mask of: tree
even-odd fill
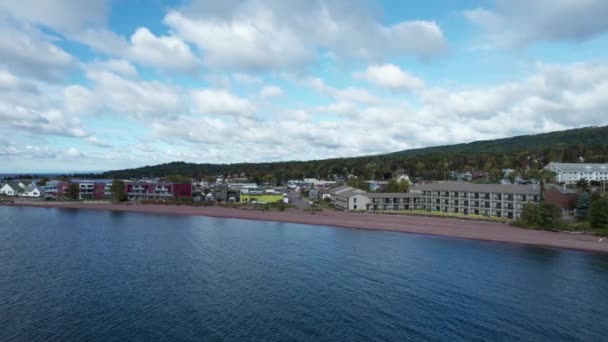
[[[49,177],[43,177],[37,184],[37,185],[42,186],[46,186],[46,183],[47,185],[48,181],[50,181]]]
[[[588,192],[584,191],[580,195],[577,201],[576,206],[576,218],[580,220],[586,220],[588,217],[588,210],[590,206],[591,202],[590,196]]]
[[[386,187],[385,191],[389,193],[395,193],[399,192],[399,186],[396,180],[394,179],[390,179]]]
[[[402,179],[399,183],[399,192],[408,192],[410,185],[410,184],[406,179]]]
[[[179,175],[175,174],[177,175],[170,175],[165,177],[165,179],[167,182],[176,183],[188,183],[192,181],[188,178],[181,175]]]
[[[73,199],[75,200],[79,198],[80,190],[79,185],[74,183],[71,183],[67,188],[65,192],[65,197],[69,199]]]
[[[111,192],[112,200],[116,202],[122,202],[126,200],[125,186],[124,182],[118,179],[114,179],[111,186]]]
[[[524,206],[519,222],[525,226],[533,228],[550,229],[555,228],[559,225],[561,213],[559,208],[553,204],[545,203],[541,204],[529,203]]]
[[[595,198],[592,200],[590,208],[589,213],[590,224],[592,228],[608,228],[608,195],[603,195],[605,196]]]
[[[360,178],[352,177],[347,180],[346,184],[349,186],[360,189],[365,191],[369,191],[369,186],[364,180]]]

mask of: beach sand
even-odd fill
[[[325,211],[313,214],[294,209],[289,209],[285,211],[273,211],[247,210],[213,206],[205,207],[166,205],[152,205],[74,202],[17,202],[7,205],[54,208],[67,208],[120,211],[163,214],[196,215],[201,216],[284,222],[352,228],[389,231],[444,236],[458,238],[537,246],[560,249],[571,249],[591,252],[608,253],[608,239],[601,241],[599,237],[583,234],[561,233],[516,228],[503,223],[420,216],[341,212],[337,211]]]

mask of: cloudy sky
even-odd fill
[[[84,171],[133,167],[177,160],[218,163],[307,159],[352,156],[587,126],[608,124],[608,0],[474,0],[452,1],[248,0],[169,1],[161,0],[86,1],[78,0],[21,0],[0,2],[0,172]]]

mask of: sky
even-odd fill
[[[608,0],[465,0],[461,1],[247,0],[202,0],[182,1],[148,0],[21,0],[0,2],[0,172],[61,172],[109,170],[170,162],[221,163],[319,159],[375,154],[400,150],[608,124]]]

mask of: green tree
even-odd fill
[[[125,191],[125,183],[122,181],[118,179],[114,179],[111,186],[111,192],[112,200],[116,202],[122,202],[126,200],[127,198]]]
[[[346,184],[349,186],[360,189],[365,191],[369,191],[369,186],[362,178],[352,177],[347,180]]]
[[[403,179],[399,182],[399,192],[408,192],[409,190],[410,184],[407,180]]]
[[[36,184],[40,186],[45,186],[48,182],[49,181],[50,181],[49,177],[44,177]]]
[[[604,196],[596,198],[592,200],[590,208],[589,213],[590,224],[592,228],[608,228],[608,196],[604,194]]]
[[[555,183],[556,179],[556,173],[552,171],[548,170],[540,170],[538,174],[539,180],[541,180],[547,183]]]
[[[191,182],[190,178],[185,177],[181,175],[176,174],[174,175],[170,175],[165,177],[165,179],[167,182],[176,183],[187,183]]]
[[[590,196],[588,192],[584,191],[580,195],[577,201],[576,206],[576,218],[580,220],[586,220],[588,217],[588,210],[590,206],[591,202]]]
[[[73,183],[69,185],[65,191],[65,196],[66,198],[75,200],[79,198],[80,189],[78,184]]]
[[[549,229],[556,228],[559,226],[561,214],[560,209],[556,206],[552,204],[546,203],[537,204],[533,203],[529,203],[524,206],[519,222],[527,227],[534,228]]]
[[[385,191],[389,193],[395,193],[399,192],[399,185],[395,179],[390,179],[387,184]]]

